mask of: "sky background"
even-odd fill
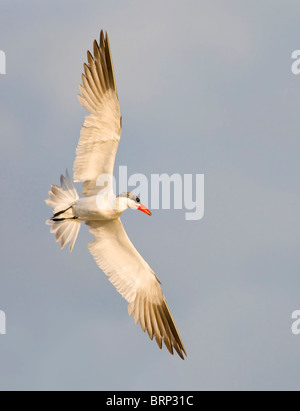
[[[291,334],[292,312],[300,309],[299,212],[300,208],[299,171],[300,139],[300,77],[292,74],[292,52],[300,48],[299,1],[198,1],[75,0],[30,1],[0,0],[0,49],[6,52],[7,75],[0,75],[1,267],[0,278],[0,310],[6,311],[7,335],[0,335],[0,390],[296,390],[300,388],[300,336]],[[102,28],[109,33],[123,123],[123,132],[115,166],[128,165],[128,173],[205,174],[205,215],[201,221],[185,221],[184,210],[155,210],[152,218],[130,210],[123,215],[122,221],[132,241],[157,274],[188,354],[185,361],[158,348],[128,316],[126,303],[99,269],[87,249],[87,242],[92,239],[86,227],[82,228],[72,254],[59,248],[45,223],[51,212],[44,202],[51,183],[57,184],[66,167],[71,171],[80,130],[85,114],[76,97],[87,50]]]

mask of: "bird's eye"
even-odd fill
[[[138,202],[139,204],[140,200],[137,196],[136,201],[137,202]]]

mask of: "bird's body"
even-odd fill
[[[81,132],[74,163],[74,181],[83,182],[83,197],[80,198],[69,175],[61,176],[61,186],[52,185],[46,203],[53,208],[53,217],[46,223],[51,226],[50,231],[56,235],[56,241],[61,241],[61,249],[68,243],[72,252],[82,222],[88,225],[95,240],[89,244],[89,249],[96,262],[119,292],[129,303],[128,310],[130,315],[134,315],[136,323],[140,322],[143,331],[147,331],[151,339],[155,338],[160,348],[164,342],[170,353],[175,349],[181,358],[184,358],[185,350],[161,289],[157,276],[131,243],[121,223],[120,216],[128,208],[137,209],[151,216],[150,210],[140,202],[139,198],[132,193],[123,193],[117,196],[113,192],[105,189],[105,184],[101,184],[99,177],[112,177],[116,152],[120,138],[122,124],[108,37],[101,31],[99,44],[94,42],[94,56],[89,51],[87,55],[88,63],[84,65],[85,73],[82,77],[83,84],[80,88],[79,101],[90,113],[85,119]]]
[[[92,196],[80,198],[73,206],[74,215],[81,220],[86,221],[92,220],[95,221],[112,220],[120,217],[123,212],[128,206],[119,201],[118,200],[117,196],[115,201],[116,203],[115,208],[109,206],[101,208],[98,204],[99,203],[97,195]]]

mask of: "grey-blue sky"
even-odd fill
[[[154,1],[150,3],[133,1],[1,1],[0,47],[7,55],[7,75],[1,76],[0,119],[0,165],[2,180],[1,212],[2,220],[0,307],[7,314],[7,336],[0,336],[0,389],[299,389],[300,338],[291,335],[291,312],[299,308],[299,153],[299,128],[300,78],[291,74],[291,53],[300,46],[299,5],[297,1]],[[198,222],[186,222],[182,211],[156,211],[152,220],[134,212],[125,213],[123,220],[131,240],[157,273],[188,352],[188,358],[184,362],[158,349],[127,316],[127,306],[95,264],[86,247],[90,235],[83,228],[72,255],[60,250],[44,223],[50,211],[43,202],[51,183],[58,183],[59,174],[67,167],[71,170],[80,129],[85,114],[76,97],[86,51],[102,28],[109,31],[124,127],[116,165],[128,165],[128,173],[205,173],[205,218]]]

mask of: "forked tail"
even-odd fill
[[[61,248],[64,248],[67,243],[70,242],[70,252],[72,251],[80,229],[81,223],[74,214],[72,206],[79,198],[78,194],[70,177],[66,169],[66,176],[61,175],[60,182],[62,187],[55,185],[51,185],[51,189],[49,192],[49,198],[45,201],[47,205],[53,208],[53,217],[45,222],[46,224],[51,226],[50,231],[51,233],[55,233],[57,242],[61,241]]]

